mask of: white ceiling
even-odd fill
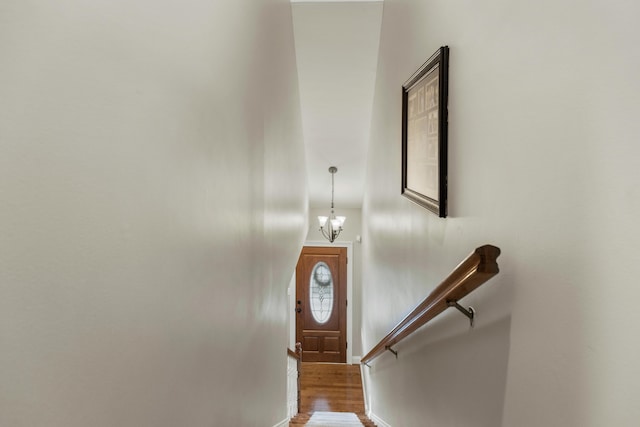
[[[331,176],[327,169],[332,165],[338,168],[335,178],[335,193],[336,207],[361,207],[363,195],[367,147],[369,137],[382,14],[382,1],[353,1],[349,2],[292,0],[293,21],[304,135],[307,157],[310,205],[314,207],[329,207],[331,194]]]

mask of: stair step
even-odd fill
[[[293,417],[290,421],[289,426],[292,427],[298,426],[302,426],[306,425],[306,424],[309,419],[311,415],[307,414],[300,413]]]
[[[313,413],[299,413],[294,417],[290,420],[289,427],[306,426],[308,422],[312,417]],[[364,427],[377,427],[375,423],[369,419],[366,415],[362,414],[356,414],[356,415]]]
[[[376,424],[365,415],[363,414],[358,414],[358,416],[360,420],[365,427],[377,427]]]

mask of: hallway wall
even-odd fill
[[[640,274],[640,196],[638,186],[640,163],[640,85],[639,28],[634,21],[640,12],[638,2],[546,0],[536,2],[385,0],[363,218],[363,351],[370,349],[476,247],[489,242],[501,247],[500,274],[464,300],[478,310],[477,326],[471,331],[465,318],[451,310],[398,346],[399,358],[384,354],[365,370],[372,412],[393,426],[506,427],[636,425],[640,410],[636,402],[640,343],[629,330],[640,321],[640,313],[635,308],[640,292],[633,279]],[[443,220],[400,196],[401,85],[442,44],[451,47],[449,118],[449,218]]]
[[[61,2],[9,0],[0,5],[0,385],[0,426],[98,427],[270,426],[286,419],[287,284],[307,231],[307,191],[290,4],[284,0],[91,1],[67,0]]]

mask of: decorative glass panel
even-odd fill
[[[334,293],[333,278],[329,267],[326,263],[321,261],[316,264],[312,270],[309,285],[309,290],[311,311],[314,318],[317,322],[322,324],[327,322],[331,316],[333,305]]]

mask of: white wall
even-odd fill
[[[462,301],[480,312],[476,328],[470,331],[466,319],[452,310],[398,346],[399,360],[388,354],[375,360],[367,375],[373,413],[393,426],[571,426],[636,425],[640,412],[637,402],[637,379],[640,375],[640,342],[632,331],[640,319],[640,312],[635,308],[640,292],[634,280],[640,274],[640,194],[637,186],[640,167],[640,83],[638,2],[547,0],[535,2],[386,0],[384,12],[363,217],[363,345],[365,353],[474,248],[487,242],[502,247],[501,274]],[[401,84],[441,45],[451,47],[449,119],[450,217],[442,220],[400,196],[400,160]]]
[[[0,8],[0,307],[0,426],[272,426],[286,418],[286,288],[307,230],[307,199],[290,4],[285,0],[90,1],[57,1],[5,1]]]

